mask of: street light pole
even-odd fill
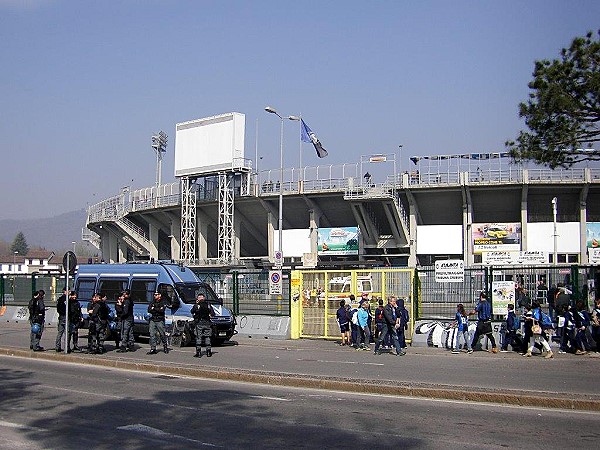
[[[292,120],[298,120],[297,116],[289,116],[285,118],[278,113],[276,109],[270,106],[265,107],[266,112],[274,114],[280,119],[280,171],[279,200],[278,223],[278,232],[279,240],[278,251],[283,259],[282,245],[283,235],[283,186],[284,170],[283,163],[284,121],[285,119]]]
[[[551,200],[553,211],[553,264],[556,265],[557,263],[557,197],[553,197],[552,202]]]

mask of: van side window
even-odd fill
[[[106,295],[109,302],[115,302],[120,292],[127,288],[128,282],[128,278],[114,278],[100,278],[98,285],[98,290],[102,295]]]
[[[134,279],[131,283],[131,297],[135,303],[151,303],[153,299],[153,293],[156,292],[156,280],[152,280]]]
[[[79,278],[78,284],[75,288],[78,294],[78,300],[84,304],[91,301],[92,296],[95,290],[96,278],[87,279],[83,278]]]

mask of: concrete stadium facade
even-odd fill
[[[586,224],[600,221],[600,168],[547,169],[522,167],[510,164],[480,169],[431,166],[408,172],[381,174],[378,183],[364,176],[362,163],[290,169],[267,171],[256,173],[250,167],[206,175],[189,180],[131,191],[125,190],[88,208],[87,225],[106,262],[122,262],[133,259],[180,260],[193,267],[234,267],[261,268],[273,266],[276,247],[279,193],[283,196],[283,230],[304,229],[311,261],[319,267],[417,266],[430,264],[437,259],[464,259],[466,266],[476,266],[483,261],[473,241],[475,225],[483,223],[515,223],[520,227],[519,251],[533,250],[557,254],[557,262],[588,264]],[[322,228],[359,227],[359,254],[348,256],[328,256],[321,251],[317,258],[318,230]],[[223,189],[230,193],[230,227],[224,234]],[[284,266],[303,266],[301,255],[285,255]],[[539,234],[557,221],[561,232],[552,231],[540,245]],[[231,253],[224,258],[219,250],[223,238],[231,242]],[[194,245],[194,258],[181,258],[182,247]],[[186,192],[194,196],[193,208],[186,207]],[[432,236],[430,226],[438,226],[441,235]],[[552,208],[553,197],[558,200],[556,217]],[[188,232],[191,221],[193,237]]]

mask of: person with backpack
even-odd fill
[[[534,345],[535,345],[536,341],[541,344],[546,353],[545,358],[550,360],[554,356],[549,344],[544,330],[542,326],[542,312],[540,308],[540,304],[536,300],[532,304],[531,310],[526,314],[525,319],[526,321],[531,322],[531,337],[528,342],[528,347],[527,352],[522,356],[531,357]]]
[[[520,321],[518,317],[515,313],[513,304],[507,304],[508,312],[505,321],[506,328],[506,332],[503,343],[501,346],[501,352],[508,352],[508,345],[512,346],[513,350],[517,348],[516,342],[517,338],[517,331],[520,330]]]
[[[455,346],[452,352],[454,354],[460,354],[460,339],[462,335],[464,342],[464,344],[466,347],[469,354],[473,353],[470,342],[469,337],[468,324],[469,320],[463,304],[458,304],[456,313],[455,318],[457,330]]]
[[[46,307],[45,309],[44,299],[45,293],[42,289],[34,293],[28,305],[29,315],[29,321],[31,326],[30,339],[30,349],[36,352],[40,351],[44,351],[44,348],[40,346],[40,342],[44,329],[45,313]]]

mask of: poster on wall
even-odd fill
[[[472,229],[473,249],[474,253],[480,253],[484,251],[521,251],[521,227],[520,223],[478,223],[472,225]]]
[[[359,251],[358,234],[358,227],[339,227],[335,228],[318,228],[318,247],[317,249],[318,255],[327,256],[350,255],[358,255]]]
[[[492,281],[492,309],[494,315],[508,315],[508,304],[515,304],[515,283],[512,281]]]
[[[600,222],[588,222],[586,225],[586,236],[587,248],[600,248]]]

